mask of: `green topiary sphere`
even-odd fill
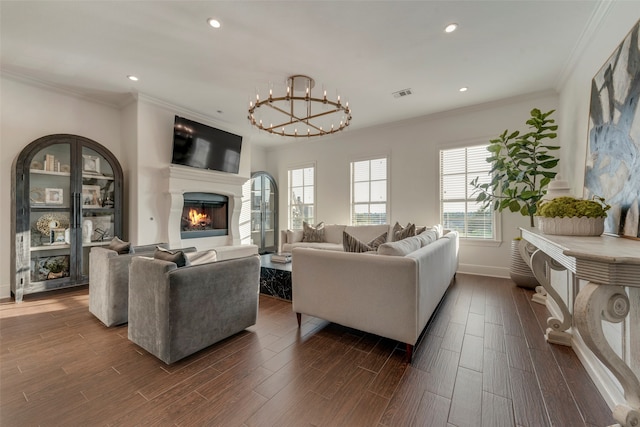
[[[549,201],[541,201],[538,205],[537,215],[548,218],[557,217],[580,217],[599,218],[607,216],[606,210],[610,209],[610,205],[606,204],[604,199],[599,197],[594,197],[594,200],[584,200],[571,197],[559,197]]]

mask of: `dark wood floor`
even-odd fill
[[[303,327],[299,330],[289,302],[261,296],[258,325],[169,367],[127,340],[127,327],[106,328],[89,313],[87,288],[28,297],[21,305],[5,300],[0,304],[0,426],[118,426],[122,425],[237,426],[557,426],[605,426],[613,423],[609,409],[570,348],[546,344],[542,328],[548,314],[544,307],[530,302],[531,292],[514,286],[509,280],[459,274],[417,347],[412,365],[405,364],[404,345],[303,315]]]

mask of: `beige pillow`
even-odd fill
[[[212,249],[212,250],[196,252],[187,253],[185,254],[189,262],[189,265],[197,265],[209,263],[217,261],[217,252]]]
[[[387,236],[387,232],[386,232],[367,243],[362,242],[348,233],[343,230],[343,248],[345,252],[353,252],[358,253],[376,251],[381,244],[386,242]]]
[[[315,227],[311,225],[310,226],[307,222],[303,222],[303,237],[302,241],[305,242],[319,242],[317,243],[325,242],[324,231],[324,223],[322,222],[318,223]]]

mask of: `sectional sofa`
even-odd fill
[[[320,250],[316,247],[285,243],[284,250],[290,245],[293,254],[292,275],[292,307],[300,323],[302,314],[310,315],[353,328],[405,343],[407,352],[407,360],[411,361],[413,350],[422,332],[454,278],[458,265],[459,236],[457,232],[451,231],[443,235],[429,230],[420,235],[381,244],[375,252],[355,253],[342,251],[336,244],[329,250]],[[356,230],[364,239],[373,238],[379,230]]]

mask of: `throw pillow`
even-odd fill
[[[324,231],[324,223],[322,222],[318,223],[315,227],[311,225],[310,226],[307,222],[303,222],[303,237],[302,242],[325,242]]]
[[[386,232],[367,243],[362,242],[353,236],[344,231],[343,232],[343,248],[345,252],[349,252],[360,253],[365,252],[376,251],[381,244],[386,242],[387,232]]]
[[[189,260],[186,256],[184,252],[179,250],[177,251],[171,251],[163,248],[157,247],[154,253],[154,259],[172,262],[176,264],[178,268],[190,265]]]
[[[212,250],[197,252],[186,253],[185,255],[189,262],[189,265],[198,265],[217,261],[217,252],[212,249]]]
[[[414,236],[416,234],[415,225],[416,224],[408,223],[406,227],[402,227],[397,221],[393,228],[393,241],[397,241],[402,240],[408,237]]]
[[[114,237],[111,241],[108,246],[108,249],[115,251],[119,254],[124,254],[133,253],[132,247],[130,242],[126,242],[122,240],[117,237]]]
[[[432,230],[435,230],[437,235],[437,237],[438,239],[442,237],[444,234],[443,226],[441,224],[437,224],[432,227]]]
[[[405,256],[421,248],[422,246],[421,239],[415,236],[413,236],[399,241],[393,242],[388,242],[380,245],[378,249],[378,255],[397,256]]]

